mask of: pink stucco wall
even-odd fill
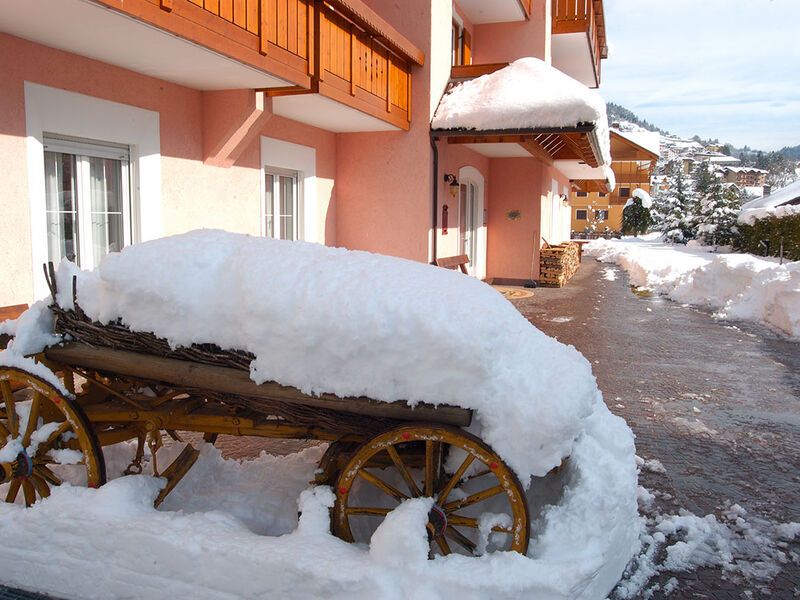
[[[158,112],[161,150],[163,231],[165,235],[203,227],[213,227],[258,235],[261,231],[261,188],[259,135],[273,137],[315,148],[318,197],[323,243],[336,244],[335,198],[333,181],[336,175],[336,134],[278,117],[269,117],[230,168],[205,165],[204,135],[218,135],[219,129],[208,125],[228,117],[209,118],[208,110],[221,110],[224,104],[209,102],[202,92],[0,33],[0,71],[3,75],[0,90],[0,157],[4,162],[4,173],[0,183],[0,207],[7,223],[13,223],[0,238],[0,251],[4,258],[3,276],[5,283],[0,289],[0,306],[33,301],[30,205],[28,192],[24,95],[24,82],[28,81]]]
[[[432,220],[432,153],[429,141],[431,94],[431,51],[432,3],[418,0],[400,3],[393,0],[368,0],[370,6],[426,54],[425,66],[413,68],[411,125],[409,132],[359,133],[339,134],[336,147],[337,161],[336,193],[337,203],[337,244],[352,249],[362,249],[422,261],[429,260],[430,236]]]
[[[519,58],[531,56],[549,61],[549,36],[550,24],[548,20],[550,16],[548,0],[533,0],[531,16],[527,21],[475,25],[473,33],[473,64],[505,62],[511,62]]]

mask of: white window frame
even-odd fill
[[[324,243],[324,229],[321,225],[317,195],[316,166],[316,148],[262,136],[261,141],[261,233],[266,236],[266,217],[264,207],[266,173],[274,169],[279,169],[297,173],[297,205],[298,209],[297,222],[298,239],[313,242]]]
[[[469,274],[478,279],[486,279],[487,233],[485,214],[485,178],[477,168],[470,166],[460,167],[458,174],[458,183],[472,183],[475,187],[475,201],[474,208],[476,256],[471,258],[471,263],[468,267]],[[459,214],[458,221],[460,234],[461,215]],[[460,200],[459,202],[459,212],[460,214]]]
[[[273,223],[273,237],[277,239],[299,240],[301,230],[300,207],[301,203],[300,184],[301,179],[297,171],[268,166],[264,166],[263,170],[264,178],[264,193],[262,199],[262,235],[269,235],[266,219],[268,212],[266,194],[267,190],[266,175],[273,176],[273,186],[271,199]],[[280,211],[281,177],[290,177],[294,182],[292,189],[293,194],[292,203],[292,216],[293,224],[292,231],[289,237],[280,237]]]
[[[136,210],[133,209],[130,188],[131,179],[130,158],[130,149],[126,146],[105,143],[93,140],[79,140],[45,133],[44,142],[44,151],[72,155],[76,157],[76,181],[77,189],[73,191],[73,204],[76,208],[79,243],[78,248],[79,266],[84,269],[92,269],[98,266],[95,262],[92,233],[91,186],[89,158],[107,158],[120,161],[122,173],[121,182],[122,199],[121,203],[123,227],[122,248],[134,242],[134,226]]]
[[[27,158],[31,221],[31,248],[34,276],[34,298],[45,298],[49,293],[42,271],[42,264],[47,263],[47,227],[45,195],[44,136],[45,132],[73,138],[104,141],[127,146],[130,150],[131,183],[130,194],[134,213],[138,213],[138,218],[132,218],[132,241],[145,241],[163,236],[159,113],[124,104],[25,81],[24,85],[27,141]]]

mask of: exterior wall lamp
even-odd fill
[[[459,183],[455,175],[444,173],[444,179],[445,183],[449,184],[448,187],[451,196],[455,198],[458,194],[459,188]]]

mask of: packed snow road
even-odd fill
[[[533,297],[513,302],[536,327],[581,351],[592,363],[599,386],[611,410],[626,419],[636,435],[637,454],[640,458],[640,512],[648,522],[639,559],[617,588],[611,598],[713,598],[717,600],[761,598],[796,598],[800,592],[800,451],[800,344],[757,324],[715,319],[708,310],[691,308],[655,295],[637,295],[631,292],[628,275],[621,268],[585,258],[580,270],[564,289],[536,289]]]

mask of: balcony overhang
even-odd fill
[[[0,0],[0,30],[11,35],[184,86],[200,90],[244,89],[288,86],[289,81],[182,38],[102,5],[85,0]]]
[[[531,11],[531,0],[457,0],[458,6],[473,24],[480,24],[523,21],[529,18]]]
[[[335,132],[400,130],[409,129],[411,64],[423,65],[424,54],[360,0],[330,0],[326,3],[302,0],[277,3],[273,0],[244,0],[234,5],[193,0],[0,0],[0,31],[38,43],[197,90],[257,89],[276,97],[273,113]]]
[[[602,0],[552,0],[552,36],[551,47],[552,65],[558,69],[591,88],[599,88],[601,79],[601,60],[607,58],[608,53]]]

